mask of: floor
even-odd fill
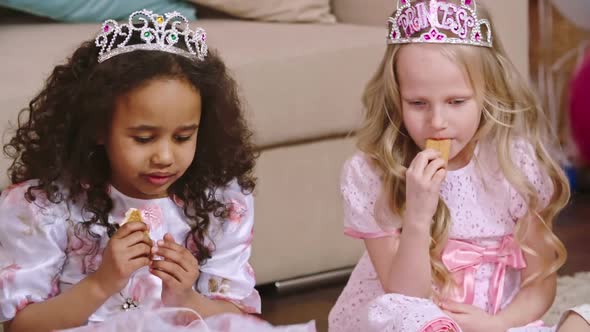
[[[319,289],[312,289],[292,295],[282,296],[277,296],[268,291],[262,291],[263,299],[263,313],[262,318],[276,325],[285,324],[293,324],[315,320],[319,332],[327,331],[327,316],[343,287],[344,282]],[[570,275],[580,271],[590,271],[590,260],[586,257],[590,250],[590,193],[575,195],[569,204],[559,216],[555,226],[555,232],[565,244],[568,250],[568,260],[559,273],[563,275]]]

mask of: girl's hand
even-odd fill
[[[163,284],[162,293],[162,301],[166,306],[183,307],[187,307],[190,299],[194,292],[193,288],[200,274],[198,261],[191,253],[188,249],[176,243],[170,234],[166,234],[163,241],[158,241],[158,248],[153,247],[152,254],[161,256],[165,260],[153,260],[151,266],[151,272],[162,280]]]
[[[406,222],[430,226],[439,201],[439,192],[441,184],[446,175],[446,163],[441,157],[440,152],[431,149],[427,149],[417,154],[406,171],[406,204],[404,218]]]
[[[506,331],[510,328],[504,325],[502,321],[496,316],[491,315],[478,307],[472,305],[460,303],[448,300],[446,300],[440,304],[440,305],[444,312],[450,316],[459,326],[463,332],[489,332]]]
[[[132,273],[150,263],[150,257],[151,247],[144,233],[147,229],[147,225],[141,222],[125,223],[111,238],[103,254],[100,266],[93,276],[94,276],[100,287],[108,296],[110,296],[125,287]]]

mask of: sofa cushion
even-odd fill
[[[158,13],[162,13],[178,11],[189,19],[195,19],[195,8],[183,1],[177,0],[125,0],[97,1],[75,0],[55,0],[49,1],[27,0],[0,0],[0,6],[4,6],[39,16],[51,18],[58,21],[75,22],[101,22],[107,19],[126,20],[131,12],[143,9],[148,9]]]
[[[355,265],[364,250],[363,242],[343,235],[343,214],[340,191],[340,177],[342,165],[354,153],[356,140],[352,138],[336,138],[315,143],[266,150],[262,152],[256,167],[256,174],[260,174],[255,194],[255,208],[256,222],[254,227],[255,237],[251,260],[259,284],[299,277]]]
[[[295,1],[291,0],[188,0],[198,5],[202,5],[226,13],[235,17],[272,22],[296,22],[335,23],[335,18],[330,11],[330,0],[299,0]]]
[[[247,117],[255,133],[255,143],[262,148],[283,143],[313,139],[349,132],[355,128],[361,116],[361,106],[360,97],[365,84],[376,67],[385,48],[383,28],[338,24],[332,25],[310,24],[281,24],[227,20],[202,20],[197,23],[208,31],[210,46],[219,50],[241,87],[242,96],[247,108]],[[55,65],[64,61],[82,41],[93,37],[99,28],[96,24],[18,24],[2,26],[1,45],[12,45],[0,51],[0,61],[3,65],[0,77],[0,121],[3,129],[9,120],[14,124],[18,113],[41,88],[44,80]],[[2,158],[0,162],[0,172],[4,173],[8,161]],[[0,188],[7,184],[3,173],[0,179]]]

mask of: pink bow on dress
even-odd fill
[[[506,267],[511,267],[515,269],[522,269],[526,267],[526,263],[521,248],[512,236],[505,236],[498,247],[490,248],[486,248],[463,241],[453,240],[449,240],[447,245],[442,254],[442,261],[452,274],[462,290],[455,300],[462,303],[473,304],[474,297],[475,279],[475,273],[482,263],[492,263],[496,265],[489,289],[489,297],[493,315],[499,311],[503,294],[504,284],[506,271]]]

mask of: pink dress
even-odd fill
[[[526,205],[523,199],[509,184],[500,172],[494,157],[494,148],[481,142],[476,151],[476,157],[464,168],[449,172],[440,190],[440,196],[449,208],[452,218],[449,235],[449,241],[443,253],[443,262],[452,273],[461,286],[452,297],[456,301],[472,304],[491,313],[498,312],[512,300],[519,290],[520,280],[520,270],[526,266],[522,252],[512,237],[516,223],[526,212]],[[385,294],[369,256],[365,252],[356,266],[346,286],[329,315],[329,331],[339,332],[360,331],[459,331],[459,327],[430,300],[408,297],[397,294]],[[367,239],[398,235],[401,224],[383,228],[374,218],[374,208],[381,186],[380,176],[366,155],[359,152],[345,163],[341,179],[341,189],[343,198],[345,234],[360,239]],[[522,140],[513,145],[513,156],[516,166],[521,169],[540,194],[541,204],[547,204],[552,192],[552,183],[538,171],[532,148]]]
[[[83,217],[82,204],[50,203],[40,194],[34,202],[28,202],[23,195],[35,181],[29,181],[7,188],[0,198],[0,323],[13,319],[17,312],[32,303],[44,301],[65,291],[95,271],[100,265],[103,252],[108,242],[105,229],[94,224],[91,229],[100,239],[95,240],[79,227]],[[230,212],[227,221],[211,216],[205,244],[213,249],[211,258],[200,267],[200,276],[193,288],[211,299],[225,300],[233,303],[247,313],[259,313],[261,306],[259,294],[255,289],[255,274],[248,261],[250,256],[254,221],[252,195],[244,195],[236,181],[216,192],[217,198],[229,206]],[[212,319],[208,327],[198,319],[198,314],[186,309],[164,308],[161,299],[162,284],[160,279],[150,273],[145,266],[134,273],[125,287],[106,301],[88,320],[88,326],[79,330],[117,331],[124,326],[126,331],[143,330],[137,327],[141,325],[154,331],[180,330],[180,326],[184,326],[186,331],[227,331],[240,330],[235,325],[258,326],[251,331],[266,331],[272,328],[268,324],[249,316],[229,315]],[[114,206],[109,218],[109,223],[121,223],[128,208],[139,208],[150,229],[149,234],[154,243],[170,233],[177,243],[184,244],[190,229],[182,209],[183,203],[177,199],[165,198],[146,200],[131,198],[110,187],[110,193]],[[194,242],[188,241],[187,248],[193,252],[197,250]],[[305,325],[300,331],[312,331],[312,325]]]

